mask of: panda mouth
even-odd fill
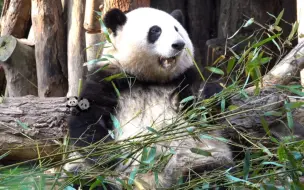
[[[177,56],[174,56],[169,58],[161,57],[159,58],[159,62],[162,68],[163,67],[165,69],[169,69],[173,68],[176,64],[176,62]]]

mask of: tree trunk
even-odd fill
[[[88,0],[84,3],[86,3],[85,8],[84,22],[83,27],[84,25],[85,30],[91,33],[95,33],[99,32],[100,34],[101,30],[100,23],[98,19],[99,15],[94,11],[100,11],[99,8],[103,3],[103,0]]]
[[[97,32],[99,33],[91,32],[87,32],[85,33],[86,41],[86,47],[87,47],[86,51],[87,57],[87,61],[94,60],[92,59],[97,59],[102,54],[103,46],[104,45],[95,45],[101,42],[105,41],[105,39],[101,32]],[[92,66],[93,67],[95,66],[93,64],[89,64],[88,66],[87,64],[87,69],[90,70],[91,70]]]
[[[83,64],[86,60],[86,52],[84,51],[86,46],[85,39],[85,31],[83,27],[84,19],[84,14],[85,0],[80,0],[76,1],[69,1],[68,6],[68,63],[68,73],[69,89],[68,96],[78,96],[78,81],[83,78],[84,70]]]
[[[32,0],[32,16],[33,28],[35,35],[35,51],[37,67],[38,87],[38,93],[39,97],[45,97],[66,96],[68,86],[67,81],[67,67],[66,44],[66,37],[64,31],[64,24],[62,16],[63,14],[61,1],[37,0]]]
[[[14,37],[21,38],[25,38],[27,33],[29,29],[30,18],[31,8],[31,0],[5,0],[2,12],[1,25],[1,36],[8,35],[13,35]]]
[[[254,18],[254,20],[262,24],[266,24],[266,22],[273,18],[268,15],[267,12],[274,14],[278,13],[278,8],[280,12],[281,10],[280,1],[276,0],[266,0],[268,1],[260,0],[221,0],[220,11],[220,15],[218,25],[218,38],[224,38],[228,37],[232,35],[241,27],[245,20],[248,20],[248,18]],[[251,26],[242,30],[244,35],[250,36],[257,26],[251,24]]]
[[[0,155],[11,149],[11,154],[6,158],[9,159],[23,160],[37,158],[36,145],[37,143],[42,150],[39,154],[45,155],[51,151],[54,151],[55,146],[53,140],[63,138],[67,131],[67,126],[66,121],[68,110],[66,106],[66,98],[42,98],[40,99],[33,96],[25,96],[27,97],[13,98],[4,98],[3,102],[0,105],[0,148],[1,146]]]
[[[2,36],[0,39],[0,50],[3,52],[0,57],[0,61],[4,63],[2,65],[5,71],[6,75],[7,87],[8,93],[10,97],[18,97],[28,95],[38,95],[36,70],[35,53],[34,49],[33,44],[28,44],[27,40],[19,40],[12,36]]]
[[[127,0],[104,0],[104,9],[103,13],[107,12],[109,9],[114,8],[118,8],[124,12],[127,12],[139,7],[149,7],[150,5],[150,0],[131,0],[133,1]]]

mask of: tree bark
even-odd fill
[[[24,38],[26,37],[26,33],[29,29],[30,18],[31,8],[31,0],[5,0],[2,12],[1,27],[1,36],[8,35],[12,35],[15,37],[20,38]]]
[[[248,20],[248,17],[253,18],[258,22],[264,24],[272,18],[266,13],[268,12],[272,14],[277,14],[278,10],[281,11],[280,1],[274,0],[266,0],[268,1],[260,0],[221,0],[220,9],[220,15],[218,25],[218,38],[225,38],[232,35],[241,27],[245,20]],[[252,25],[242,30],[243,35],[249,34],[250,36],[257,26]],[[247,18],[243,16],[246,14]]]
[[[86,44],[87,50],[86,48],[87,60],[88,61],[98,58],[102,53],[103,47],[103,45],[95,45],[101,42],[105,41],[105,39],[101,32],[95,33],[96,32],[90,33],[92,32],[86,32],[85,35],[86,40]],[[92,66],[93,67],[95,66],[92,64],[88,65],[87,64],[87,69],[90,70],[91,70]]]
[[[98,19],[99,16],[98,15],[95,11],[100,11],[99,8],[103,3],[103,0],[87,0],[85,6],[84,24],[83,25],[86,31],[90,32],[91,33],[100,33],[101,31],[100,23]]]
[[[282,60],[274,67],[264,76],[263,77],[263,87],[279,84],[288,84],[291,80],[295,78],[304,67],[304,59],[303,55],[304,51],[304,41],[302,41],[285,56],[283,60]]]
[[[67,74],[66,38],[64,28],[62,5],[61,1],[37,0],[32,0],[32,16],[33,28],[35,35],[35,52],[37,67],[38,89],[38,93],[39,97],[45,97],[66,96],[67,90],[68,89]]]
[[[0,39],[0,45],[1,43],[0,49],[2,52],[0,59],[1,62],[6,74],[7,87],[8,93],[10,97],[18,97],[28,95],[38,95],[36,70],[35,53],[33,44],[29,44],[28,40],[19,40],[12,36],[2,36]]]
[[[0,105],[0,148],[1,146],[0,155],[10,150],[12,151],[6,159],[26,160],[28,159],[37,158],[37,149],[36,144],[38,144],[41,150],[39,154],[46,155],[55,149],[54,140],[64,137],[67,131],[67,126],[66,121],[68,110],[66,106],[66,98],[39,98],[32,96],[25,96],[27,97],[9,98],[4,98],[3,102]]]
[[[83,63],[87,62],[86,61],[86,52],[84,51],[86,46],[85,37],[85,31],[83,27],[84,19],[83,15],[84,15],[85,0],[80,0],[76,1],[69,1],[68,6],[68,63],[68,77],[69,87],[68,96],[78,96],[79,79],[83,79],[84,70]]]
[[[107,12],[109,9],[114,8],[118,8],[124,12],[127,12],[139,7],[149,7],[150,5],[150,0],[131,0],[133,1],[127,0],[104,0],[104,9],[103,13]]]

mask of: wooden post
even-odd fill
[[[104,0],[104,9],[103,13],[106,13],[109,9],[114,8],[118,8],[124,12],[130,11],[136,8],[141,7],[149,7],[150,5],[150,0],[132,0],[134,1],[126,0]]]
[[[37,67],[38,89],[38,93],[39,97],[45,97],[66,96],[67,91],[68,87],[67,76],[67,62],[66,39],[64,31],[64,24],[62,16],[63,14],[61,1],[57,0],[52,1],[46,0],[32,0],[32,25],[35,35],[35,52]]]
[[[98,8],[102,5],[103,7],[103,0],[87,0],[86,2],[85,15],[84,23],[84,27],[86,31],[85,35],[86,41],[86,47],[87,47],[86,51],[87,57],[87,61],[89,61],[93,59],[96,59],[102,52],[103,45],[98,46],[94,45],[96,44],[106,40],[105,39],[101,32],[101,28],[100,23],[98,19],[99,15],[94,11],[96,11],[100,12],[101,10]],[[90,70],[95,65],[87,65],[86,69]]]
[[[9,36],[2,36],[0,39],[0,52],[1,50],[0,60],[4,69],[6,74],[7,86],[8,93],[10,97],[18,97],[28,95],[38,95],[37,82],[36,68],[35,55],[33,44],[31,44],[26,40],[19,40],[12,36],[8,35]]]
[[[26,37],[26,33],[29,29],[30,16],[31,4],[31,0],[5,0],[2,12],[1,21],[1,36],[8,35],[12,35],[15,37],[20,38],[24,38]]]
[[[85,4],[85,0],[80,0],[76,1],[68,1],[68,7],[67,5],[68,13],[68,51],[68,75],[69,87],[68,96],[77,96],[79,79],[82,79],[84,73],[84,69],[83,64],[86,60],[85,47],[86,46],[85,39],[85,31],[83,27],[84,17]]]

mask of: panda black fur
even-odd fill
[[[112,30],[111,39],[112,44],[107,44],[102,53],[114,56],[107,69],[96,72],[98,68],[107,64],[103,62],[98,63],[96,68],[92,70],[85,83],[80,98],[90,99],[90,109],[75,116],[69,117],[70,137],[78,140],[73,143],[77,146],[86,146],[101,140],[110,141],[109,130],[113,130],[112,114],[118,119],[122,127],[122,133],[115,133],[115,140],[123,140],[132,137],[141,132],[148,133],[147,127],[155,123],[156,130],[160,130],[173,122],[180,112],[179,102],[183,99],[193,95],[198,97],[200,79],[194,66],[192,60],[186,49],[193,55],[193,46],[186,31],[181,24],[183,17],[180,11],[174,11],[171,15],[159,10],[150,8],[140,8],[125,14],[117,9],[113,9],[106,13],[104,20],[105,25]],[[188,172],[189,168],[201,170],[208,170],[231,163],[232,159],[231,152],[226,144],[215,140],[205,139],[198,141],[189,136],[185,139],[168,142],[168,146],[176,147],[175,153],[165,168],[163,173],[159,174],[159,185],[163,187],[170,187],[176,183],[180,176]],[[212,156],[208,157],[192,153],[189,148],[199,148],[211,152]],[[154,178],[148,175],[139,176],[155,190]],[[104,79],[109,76],[121,72],[125,73],[128,77],[117,78],[110,82]],[[115,169],[119,171],[130,171],[139,163],[135,162],[128,170],[124,170],[125,166],[121,164]],[[113,82],[119,91],[119,98],[113,86]],[[221,136],[220,131],[215,131],[213,136]],[[161,144],[157,149],[159,153]],[[180,109],[186,109],[187,105]]]

